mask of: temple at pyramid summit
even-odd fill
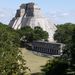
[[[24,4],[21,4],[20,8],[17,10],[15,17],[12,17],[14,18],[10,21],[9,26],[10,26],[14,29],[16,30],[26,26],[30,26],[32,28],[36,27],[34,26],[39,26],[44,30],[48,32],[49,36],[49,40],[50,42],[54,42],[54,41],[53,37],[56,30],[57,29],[53,22],[51,22],[48,18],[44,16],[40,7],[36,4],[32,2]]]

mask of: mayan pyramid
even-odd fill
[[[30,26],[32,28],[34,28],[36,26],[40,26],[41,28],[49,33],[49,41],[52,42],[54,41],[53,36],[57,28],[56,27],[54,24],[54,23],[51,22],[47,19],[49,18],[46,18],[43,14],[41,10],[38,6],[38,5],[32,2],[24,4],[21,4],[21,5],[19,9],[18,9],[14,18],[10,21],[9,26],[10,26],[14,29],[17,30],[15,29],[20,29],[21,27]]]

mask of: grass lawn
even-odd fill
[[[23,56],[23,57],[26,61],[26,65],[30,68],[32,74],[33,73],[40,72],[41,70],[39,69],[41,69],[40,65],[41,66],[45,65],[50,58],[40,56],[36,55],[31,51],[28,50],[24,48],[21,48],[21,49]]]

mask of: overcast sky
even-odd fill
[[[42,11],[45,15],[46,16],[56,24],[69,22],[74,23],[75,23],[75,0],[0,0],[0,22],[2,22],[6,24],[10,23],[8,22],[13,18],[11,17],[15,17],[14,16],[16,12],[16,11],[22,3],[26,3],[30,2],[35,1],[35,3],[39,5],[39,6],[42,10]]]

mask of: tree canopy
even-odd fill
[[[1,23],[0,24],[0,74],[3,75],[25,75],[26,73],[26,69],[28,69],[28,67],[26,67],[26,62],[22,57],[20,49],[19,51],[20,43],[20,39],[24,36],[26,37],[24,39],[30,42],[32,42],[34,40],[43,40],[41,39],[47,40],[48,36],[48,34],[45,30],[44,32],[43,29],[39,27],[35,27],[33,30],[32,28],[27,26],[28,27],[22,28],[19,30],[14,30],[6,25],[5,25]]]
[[[5,25],[1,24],[0,25],[0,74],[3,75],[22,75],[20,74],[24,75],[26,71],[27,67],[24,65],[26,64],[25,60],[22,59],[21,53],[19,49],[20,38],[18,33],[9,27]]]
[[[22,28],[19,30],[18,31],[21,37],[25,36],[25,39],[30,42],[34,41],[35,40],[40,40],[45,39],[43,40],[48,40],[48,35],[49,37],[48,32],[44,31],[42,28],[37,26],[33,29],[31,27],[27,26],[23,28]]]
[[[57,42],[63,43],[67,43],[71,40],[72,36],[73,29],[75,29],[75,24],[70,23],[67,23],[63,24],[57,25],[57,29],[54,36],[54,39],[58,41]]]
[[[43,67],[42,71],[43,71],[45,75],[75,75],[75,24],[69,23],[64,23],[66,24],[61,24],[57,26],[57,28],[56,32],[54,36],[55,40],[57,40],[57,42],[64,43],[65,45],[63,49],[63,53],[61,57],[60,55],[60,57],[56,59],[55,57],[54,60],[50,61],[48,61],[46,65]]]
[[[66,75],[66,69],[68,68],[68,64],[67,63],[60,60],[58,59],[60,58],[56,58],[52,60],[49,60],[45,66],[43,66],[42,73],[43,71],[44,75]]]

